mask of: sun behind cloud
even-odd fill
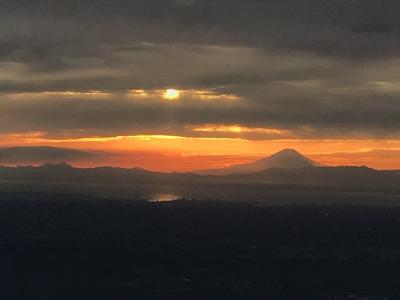
[[[180,96],[180,91],[175,89],[168,89],[164,92],[163,96],[165,99],[172,100],[178,99]]]

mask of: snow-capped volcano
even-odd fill
[[[251,163],[246,164],[234,165],[226,168],[220,169],[201,171],[201,174],[217,175],[240,174],[256,172],[261,171],[268,169],[274,168],[287,169],[299,169],[319,166],[319,164],[306,157],[297,151],[293,149],[284,149],[270,156],[256,161]]]

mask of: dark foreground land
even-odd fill
[[[221,299],[400,299],[400,208],[333,205],[278,206],[270,207],[244,203],[201,201],[178,201],[166,203],[153,203],[98,199],[88,196],[53,195],[28,192],[1,192],[0,200],[0,299]]]

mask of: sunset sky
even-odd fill
[[[103,164],[127,167],[137,166],[162,171],[185,171],[223,167],[231,164],[252,161],[285,148],[294,148],[325,165],[364,165],[381,169],[400,169],[400,5],[398,1],[348,0],[268,0],[120,0],[108,1],[70,0],[58,1],[0,0],[0,147],[23,146],[53,146],[105,153],[104,160],[96,162],[81,162],[80,167]]]

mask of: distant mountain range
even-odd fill
[[[241,174],[245,174],[262,171],[269,169],[276,168],[288,170],[292,170],[308,168],[321,166],[321,165],[309,159],[301,154],[297,151],[293,149],[285,149],[270,156],[254,162],[246,164],[234,165],[226,168],[200,171],[195,173],[206,175],[220,175]]]
[[[100,158],[103,154],[63,148],[53,147],[47,147],[35,146],[33,147],[18,147],[0,148],[0,164],[7,165],[26,165],[31,164],[35,165],[49,163],[69,163],[83,161],[95,160]]]
[[[72,183],[80,185],[90,184],[113,185],[127,185],[133,187],[137,185],[168,185],[198,188],[202,185],[215,185],[228,183],[247,184],[276,184],[341,187],[356,187],[362,190],[394,190],[400,193],[400,171],[380,171],[364,167],[316,167],[300,169],[268,169],[263,171],[244,174],[222,175],[201,175],[190,173],[164,173],[147,171],[142,169],[129,169],[106,167],[82,169],[63,164],[47,164],[37,167],[28,166],[12,167],[0,167],[0,182],[27,182],[44,184],[49,183]]]
[[[112,185],[125,185],[146,184],[171,185],[191,186],[199,184],[205,184],[209,185],[225,183],[268,184],[308,185],[323,186],[358,187],[362,189],[388,189],[400,191],[400,171],[380,171],[365,167],[324,167],[291,149],[285,149],[271,156],[249,164],[238,165],[223,169],[205,171],[197,173],[170,173],[154,172],[138,168],[129,169],[109,167],[84,168],[75,168],[65,163],[57,164],[48,163],[37,167],[32,166],[0,167],[0,181],[51,183],[103,184]],[[0,162],[8,161],[9,162],[24,157],[38,160],[50,158],[54,161],[69,159],[82,159],[95,158],[97,154],[67,149],[41,147],[33,149],[27,148],[23,149],[11,148],[0,150]]]

